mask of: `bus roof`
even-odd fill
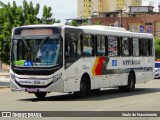
[[[94,34],[95,33],[99,34],[103,34],[105,35],[107,31],[107,35],[124,36],[128,37],[128,36],[144,38],[153,38],[153,35],[149,33],[142,33],[127,31],[125,28],[119,27],[106,26],[100,25],[90,25],[88,26],[80,26],[77,28],[83,29],[83,30],[86,34],[87,32],[90,33]]]
[[[99,25],[93,25],[81,26],[77,26],[79,27],[65,25],[60,23],[55,23],[57,24],[50,25],[46,24],[30,25],[22,26],[14,28],[13,30],[19,28],[24,28],[29,27],[27,28],[42,27],[52,27],[67,28],[72,28],[79,29],[83,30],[86,34],[89,33],[87,34],[92,34],[97,33],[95,34],[111,35],[120,36],[124,36],[128,37],[128,36],[144,38],[153,38],[153,35],[148,33],[140,33],[128,31],[124,28],[120,27],[107,26]]]
[[[120,31],[126,31],[126,29],[121,27],[114,27],[110,26],[96,25],[90,25],[88,26],[79,26],[79,28],[86,29],[99,30],[107,30]]]

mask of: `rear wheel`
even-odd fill
[[[130,73],[128,79],[128,85],[124,86],[122,86],[118,87],[120,91],[128,91],[129,92],[134,90],[135,88],[135,75],[132,73]]]
[[[37,92],[36,94],[35,92],[35,96],[39,99],[41,99],[45,98],[46,94],[47,96],[47,92]]]
[[[127,89],[125,90],[129,91],[133,91],[135,88],[135,78],[134,74],[131,73],[128,78],[128,82]]]

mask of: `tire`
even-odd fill
[[[135,88],[135,77],[133,73],[131,73],[130,75],[129,73],[128,81],[128,85],[125,87],[127,87],[126,90],[129,91],[129,92],[134,90]]]
[[[130,92],[134,90],[135,88],[135,75],[132,73],[130,73],[128,79],[128,85],[124,86],[120,86],[117,88],[121,91],[125,91]]]
[[[47,92],[37,92],[36,94],[35,92],[35,96],[39,99],[44,99],[47,94]]]
[[[80,91],[74,93],[75,95],[82,98],[83,97],[87,96],[90,92],[90,84],[87,79],[83,77],[80,84]]]

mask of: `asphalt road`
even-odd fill
[[[52,93],[48,94],[46,98],[43,100],[39,100],[33,95],[35,94],[30,94],[23,92],[11,92],[9,88],[0,88],[0,111],[83,111],[83,113],[75,113],[81,116],[82,114],[82,117],[64,117],[58,116],[60,117],[49,118],[52,119],[57,119],[64,120],[62,119],[73,120],[78,119],[89,120],[93,119],[97,120],[102,119],[107,120],[105,119],[122,120],[134,120],[132,119],[141,120],[156,120],[160,119],[159,117],[105,117],[83,117],[85,110],[85,113],[89,116],[95,114],[100,111],[160,111],[160,79],[155,79],[145,84],[140,84],[136,85],[136,87],[135,91],[131,92],[120,92],[116,89],[109,89],[103,90],[99,93],[97,94],[93,94],[85,98],[77,98],[73,95],[71,94],[57,93]],[[62,116],[67,113],[63,112],[61,112]],[[12,120],[15,119],[15,120],[18,118],[12,118]],[[50,119],[48,118],[42,118],[45,119]],[[95,111],[96,112],[91,112],[91,111]],[[32,119],[34,118],[30,118],[28,119]]]

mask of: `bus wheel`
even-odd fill
[[[133,91],[135,88],[135,75],[132,73],[130,73],[128,79],[128,85],[126,87],[128,88],[125,90],[129,91]]]
[[[134,90],[135,88],[135,75],[132,73],[130,73],[128,79],[128,85],[124,86],[120,86],[118,87],[120,91],[128,91],[129,92]]]
[[[47,96],[47,92],[37,92],[36,94],[35,92],[35,96],[39,99],[41,99],[45,98],[46,94]]]
[[[80,84],[80,91],[76,92],[75,93],[76,96],[80,97],[84,97],[88,95],[90,91],[90,84],[86,78],[84,77],[83,77]]]

